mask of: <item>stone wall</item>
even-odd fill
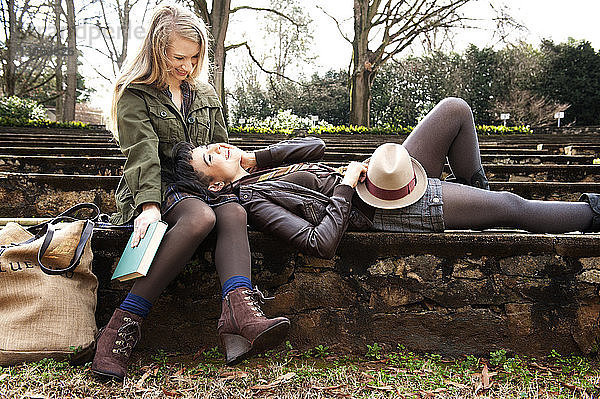
[[[326,260],[304,255],[260,233],[251,232],[250,237],[253,259],[253,283],[277,298],[263,306],[268,315],[286,315],[292,322],[289,340],[295,348],[308,349],[323,344],[338,352],[361,353],[374,342],[393,348],[399,343],[413,350],[455,355],[468,353],[483,354],[502,348],[534,356],[547,355],[553,348],[563,353],[588,353],[596,351],[599,336],[600,235],[538,235],[513,232],[452,232],[441,234],[346,233],[334,260]],[[162,349],[193,354],[200,348],[217,345],[216,324],[220,310],[219,286],[211,251],[213,244],[210,239],[198,252],[194,260],[160,298],[146,324],[140,349]],[[116,254],[124,244],[126,233],[102,232],[95,236],[95,271],[101,280],[98,315],[100,325],[105,323],[132,284],[110,283],[109,278]]]

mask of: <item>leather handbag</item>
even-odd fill
[[[98,281],[92,270],[92,258],[91,241],[94,225],[100,213],[96,204],[85,203],[74,206],[48,222],[27,228],[11,222],[0,230],[0,332],[0,365],[10,365],[28,361],[35,361],[48,357],[59,359],[71,358],[74,363],[84,361],[94,347],[94,337],[97,330],[95,319]],[[83,209],[92,210],[93,215],[82,220],[74,216]]]

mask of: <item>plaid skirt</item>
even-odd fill
[[[442,203],[442,188],[440,179],[434,178],[428,178],[428,185],[425,193],[421,199],[415,203],[403,208],[391,209],[382,209],[376,208],[373,221],[373,229],[378,231],[397,232],[441,232],[445,229],[443,218]]]
[[[234,194],[221,195],[215,198],[211,198],[205,195],[195,194],[180,191],[174,186],[170,184],[165,193],[164,199],[161,205],[161,212],[164,217],[175,205],[184,200],[189,198],[193,198],[201,200],[211,207],[214,208],[229,202],[239,202],[237,196]]]

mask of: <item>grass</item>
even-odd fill
[[[416,354],[401,347],[392,352],[386,352],[378,345],[370,346],[370,357],[360,358],[332,355],[327,347],[322,346],[306,352],[297,352],[288,343],[286,351],[270,353],[235,367],[226,367],[216,347],[192,356],[180,356],[162,351],[149,355],[137,355],[130,366],[125,382],[101,381],[93,377],[88,364],[80,367],[71,367],[67,363],[46,359],[36,363],[0,368],[0,398],[236,398],[245,397],[302,398],[540,398],[597,398],[600,393],[600,367],[595,361],[579,356],[563,356],[553,351],[544,361],[510,354],[502,350],[491,353],[488,358],[478,358],[470,355],[457,358],[446,358],[436,354]]]

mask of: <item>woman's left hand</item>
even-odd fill
[[[358,162],[350,162],[346,169],[343,180],[342,180],[341,184],[346,184],[354,188],[355,188],[359,181],[364,181],[366,177],[366,173],[368,168],[368,165]]]

